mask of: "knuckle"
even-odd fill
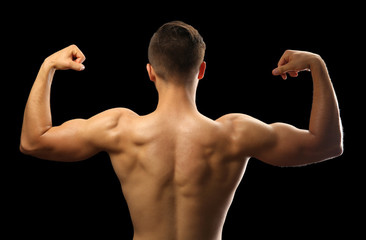
[[[287,54],[292,54],[296,51],[288,49],[284,52]]]

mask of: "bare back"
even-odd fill
[[[134,240],[172,239],[177,240],[219,240],[227,212],[250,156],[272,165],[281,166],[299,166],[322,161],[341,155],[343,151],[343,135],[337,99],[324,61],[318,55],[307,52],[287,50],[283,55],[272,73],[286,79],[288,74],[292,77],[298,76],[298,71],[311,70],[314,88],[312,109],[308,129],[299,129],[291,125],[282,123],[266,124],[256,119],[243,114],[228,114],[215,121],[210,120],[199,113],[195,104],[195,96],[199,79],[203,78],[206,66],[206,62],[201,62],[199,70],[185,76],[177,74],[171,79],[161,78],[155,71],[154,66],[147,64],[149,79],[154,82],[159,95],[159,101],[155,112],[141,117],[129,110],[120,108],[107,110],[88,119],[72,119],[59,126],[53,126],[50,108],[51,83],[56,70],[73,69],[79,71],[83,70],[85,57],[74,44],[47,57],[39,71],[29,96],[24,113],[20,149],[23,153],[43,159],[68,162],[85,160],[102,151],[108,152],[128,204],[135,232]]]
[[[237,159],[227,149],[229,138],[225,126],[199,115],[178,118],[153,114],[141,117],[135,115],[123,120],[120,127],[115,131],[124,131],[123,138],[118,141],[121,146],[121,152],[110,154],[114,168],[121,182],[124,194],[128,204],[134,227],[134,239],[221,239],[222,229],[227,212],[237,186],[241,179],[247,163],[246,159]]]

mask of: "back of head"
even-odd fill
[[[180,21],[174,21],[165,24],[158,29],[151,39],[149,46],[148,54],[149,61],[158,76],[165,80],[170,79],[186,79],[191,77],[199,71],[200,64],[202,63],[204,57],[206,46],[201,36],[196,29],[191,26]]]

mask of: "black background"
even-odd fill
[[[264,164],[255,159],[250,160],[246,173],[238,189],[224,227],[223,239],[243,239],[248,235],[255,239],[265,236],[298,238],[303,237],[350,235],[360,230],[364,208],[361,204],[363,155],[356,155],[359,132],[352,109],[362,110],[363,102],[354,81],[360,82],[359,69],[354,66],[355,56],[364,50],[360,40],[361,24],[357,6],[341,6],[293,5],[286,8],[278,4],[269,5],[259,4],[249,6],[222,4],[201,5],[184,2],[172,2],[168,5],[142,4],[138,6],[102,3],[84,5],[73,2],[64,2],[56,6],[33,5],[9,6],[10,17],[3,17],[3,68],[2,98],[4,130],[6,141],[3,146],[2,168],[5,229],[15,236],[25,234],[39,238],[53,239],[59,237],[86,239],[93,236],[103,239],[131,239],[133,235],[132,225],[122,192],[107,155],[103,153],[83,162],[71,163],[50,162],[23,155],[18,150],[23,111],[31,86],[45,57],[71,44],[76,44],[86,56],[84,72],[57,71],[52,87],[51,102],[53,121],[55,126],[73,118],[88,118],[104,110],[115,107],[127,107],[142,115],[154,110],[157,103],[157,94],[145,70],[149,40],[158,27],[168,21],[181,20],[197,28],[205,40],[207,47],[205,59],[207,66],[206,74],[199,84],[197,95],[197,104],[200,112],[213,119],[232,112],[246,113],[268,123],[282,121],[304,129],[308,126],[312,96],[312,86],[310,73],[301,73],[298,78],[285,81],[270,74],[285,49],[297,49],[319,53],[326,62],[338,97],[345,134],[345,151],[342,156],[327,162],[300,168],[279,168]]]

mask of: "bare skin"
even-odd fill
[[[233,199],[235,191],[242,178],[250,157],[254,157],[266,163],[278,166],[298,166],[322,161],[342,154],[342,130],[337,101],[324,61],[318,55],[307,52],[295,51],[286,51],[278,63],[278,67],[272,71],[274,75],[297,77],[299,71],[311,70],[314,84],[313,104],[310,118],[309,129],[303,130],[284,123],[266,124],[245,114],[228,114],[214,121],[200,114],[195,106],[195,97],[198,81],[203,78],[206,64],[202,63],[199,71],[193,78],[189,85],[178,85],[161,79],[156,75],[152,66],[148,63],[147,68],[150,80],[155,83],[159,96],[159,102],[156,110],[149,115],[140,116],[128,109],[118,108],[108,110],[86,120],[80,119],[71,120],[59,126],[53,126],[49,102],[51,84],[55,70],[73,69],[78,71],[83,70],[85,57],[76,46],[72,45],[48,57],[42,65],[32,89],[25,109],[20,148],[22,152],[44,159],[59,161],[78,161],[86,159],[101,151],[108,152],[128,204],[133,223],[135,240],[173,239],[180,240],[221,240],[222,230],[228,209]]]

